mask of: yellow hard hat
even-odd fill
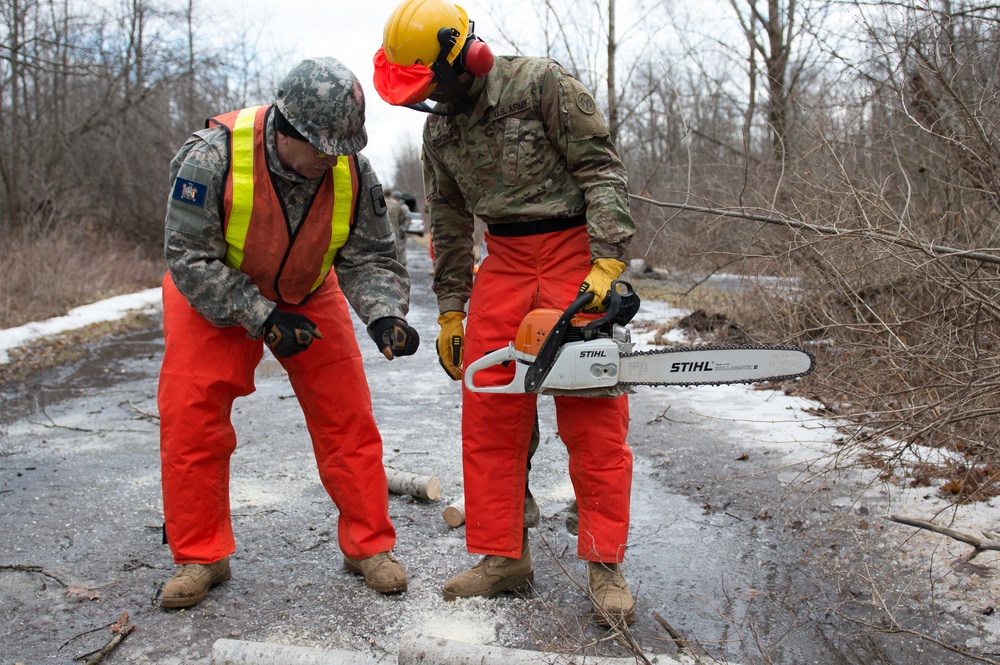
[[[432,95],[437,85],[442,84],[454,92],[459,103],[464,105],[470,101],[459,75],[467,73],[475,77],[486,76],[494,67],[494,57],[487,44],[473,34],[473,26],[464,9],[445,0],[403,0],[391,14],[385,25],[383,43],[374,56],[374,85],[382,99],[393,105],[404,105],[426,111],[428,107],[422,102]]]
[[[407,66],[419,63],[429,67],[435,62],[442,50],[442,43],[439,38],[439,32],[443,29],[450,29],[455,37],[455,43],[447,58],[447,63],[452,64],[462,51],[469,33],[469,20],[466,12],[462,7],[443,0],[403,0],[389,17],[385,25],[383,37],[383,46],[387,60],[396,65]]]

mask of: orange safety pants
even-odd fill
[[[165,349],[158,388],[163,499],[166,535],[176,564],[214,562],[236,551],[231,522],[229,488],[230,458],[238,442],[230,417],[234,400],[254,392],[254,372],[263,354],[263,341],[248,338],[243,327],[215,327],[200,315],[177,289],[168,273],[162,281]],[[279,358],[303,411],[323,485],[339,510],[338,531],[339,545],[346,556],[359,560],[393,548],[396,535],[388,513],[388,493],[382,455],[382,441],[373,416],[370,392],[346,301],[332,271],[323,286],[301,306],[281,305],[284,310],[303,314],[316,323],[323,336],[305,351],[290,358]],[[289,423],[274,423],[275,439],[266,443],[274,446],[292,430]]]
[[[471,553],[519,557],[522,545],[523,510],[529,442],[535,420],[537,395],[477,393],[463,387],[462,426],[467,548]],[[578,287],[591,270],[588,236],[583,226],[563,231],[520,237],[487,236],[489,253],[476,275],[469,306],[464,355],[465,367],[489,352],[506,347],[514,339],[521,321],[533,309],[543,307],[564,310],[578,296]],[[576,495],[579,511],[578,556],[584,560],[620,563],[624,556],[628,532],[633,458],[626,441],[629,417],[627,395],[616,398],[554,396],[558,433],[569,453],[569,473]],[[499,366],[477,373],[477,385],[509,384],[515,367]]]

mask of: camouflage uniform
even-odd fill
[[[473,214],[491,225],[514,224],[549,218],[568,218],[586,212],[591,256],[622,259],[636,227],[629,213],[625,168],[608,136],[608,128],[596,104],[583,85],[556,62],[543,58],[498,57],[492,73],[474,83],[478,87],[485,86],[469,114],[428,117],[423,134],[425,192],[430,204],[435,263],[435,287],[440,311],[463,310],[471,292],[472,278]]]
[[[346,557],[359,561],[393,549],[395,534],[388,512],[388,491],[382,463],[382,441],[371,410],[371,398],[347,303],[367,323],[386,317],[405,318],[409,303],[409,278],[398,260],[381,186],[367,159],[358,154],[358,187],[354,221],[326,279],[300,304],[269,301],[245,273],[224,264],[227,247],[222,209],[230,161],[230,136],[224,128],[214,127],[193,133],[171,162],[171,183],[183,179],[205,194],[199,205],[170,196],[166,215],[165,256],[169,272],[164,279],[164,316],[165,352],[158,393],[165,524],[165,533],[177,564],[204,564],[220,561],[234,551],[228,492],[229,457],[236,448],[236,435],[228,417],[234,399],[254,392],[253,370],[262,357],[264,343],[260,339],[265,321],[278,304],[283,311],[305,315],[325,334],[298,355],[277,358],[287,373],[305,417],[322,483],[338,508],[338,542]],[[255,187],[273,187],[282,204],[289,237],[275,238],[275,243],[286,243],[300,227],[319,188],[330,179],[323,176],[310,179],[283,165],[278,157],[274,113],[269,114],[263,127],[263,147],[269,179]],[[317,144],[323,150],[337,144],[325,140]]]
[[[408,207],[393,196],[389,196],[385,198],[388,211],[388,216],[396,238],[396,247],[397,259],[402,265],[406,266],[406,230],[410,220],[410,212]]]
[[[429,204],[434,262],[434,286],[440,312],[468,310],[463,363],[465,368],[492,349],[505,347],[515,336],[519,323],[530,310],[541,306],[563,310],[573,301],[595,258],[622,259],[636,228],[628,209],[626,173],[595,101],[582,84],[556,63],[544,58],[498,57],[488,75],[475,79],[469,91],[472,107],[456,115],[429,115],[423,131],[424,181]],[[537,395],[472,392],[463,386],[462,424],[467,546],[470,552],[518,559],[522,554],[526,469],[536,415]],[[628,396],[611,399],[560,396],[555,398],[559,434],[570,452],[569,468],[579,506],[578,556],[591,562],[621,562],[627,541],[632,459],[627,443]],[[487,223],[487,255],[473,278],[474,216]],[[495,367],[477,374],[478,385],[508,384],[515,368]]]
[[[178,288],[207,320],[218,326],[240,325],[254,338],[261,337],[263,324],[276,304],[263,297],[245,274],[227,267],[222,263],[226,250],[221,204],[228,167],[228,133],[220,127],[195,132],[182,147],[171,163],[171,182],[180,177],[206,185],[206,198],[202,209],[169,198],[166,218],[165,255],[168,268]],[[384,317],[406,318],[409,300],[409,278],[405,269],[396,259],[396,251],[384,197],[377,176],[364,156],[358,155],[362,178],[359,210],[347,241],[337,254],[334,267],[341,289],[364,323]],[[319,179],[309,180],[280,164],[277,158],[272,117],[268,122],[266,141],[268,165],[285,206],[290,232],[295,233],[320,183]]]

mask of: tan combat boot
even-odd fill
[[[595,619],[600,625],[607,626],[618,624],[623,620],[625,624],[630,624],[634,619],[634,602],[628,586],[620,571],[618,564],[610,563],[588,562],[588,583],[595,614]]]
[[[351,573],[362,575],[368,587],[380,593],[387,594],[403,592],[407,590],[407,576],[403,567],[390,552],[382,552],[366,559],[356,560],[344,556],[344,568]]]
[[[231,578],[229,556],[210,564],[183,564],[180,569],[163,588],[160,606],[166,608],[176,608],[189,607],[197,604],[203,600],[210,588]]]
[[[527,532],[525,529],[521,557],[517,559],[495,555],[487,555],[473,568],[453,577],[444,585],[443,593],[445,601],[452,601],[459,598],[476,597],[490,598],[503,591],[521,592],[533,582],[533,571],[528,544]]]

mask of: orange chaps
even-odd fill
[[[537,395],[475,393],[463,387],[462,427],[467,549],[473,553],[519,557],[522,543],[523,509],[528,448],[536,413]],[[530,310],[541,307],[563,310],[578,296],[578,288],[590,271],[588,234],[580,227],[557,232],[521,237],[499,237],[487,234],[488,254],[477,273],[470,301],[464,355],[465,367],[490,351],[506,347],[514,338],[521,321]],[[629,417],[627,396],[604,398],[555,396],[558,433],[569,453],[569,472],[579,507],[578,557],[589,561],[622,562],[628,535],[633,456],[626,442]],[[477,373],[477,385],[509,384],[513,376],[514,366],[499,366]]]
[[[234,552],[235,544],[231,523],[229,489],[230,457],[236,448],[236,436],[230,417],[234,400],[254,392],[254,372],[263,355],[263,341],[248,338],[243,327],[215,327],[191,307],[167,274],[162,282],[165,348],[158,389],[164,514],[167,539],[177,564],[213,562]],[[305,417],[322,483],[339,510],[338,535],[340,548],[349,558],[362,559],[393,548],[396,536],[388,512],[388,492],[382,457],[382,441],[374,420],[369,389],[347,303],[332,272],[324,285],[301,306],[282,305],[282,309],[303,314],[315,322],[324,336],[299,355],[277,359],[285,369]],[[275,438],[261,443],[271,446],[282,445],[292,429],[289,425],[275,423]]]

